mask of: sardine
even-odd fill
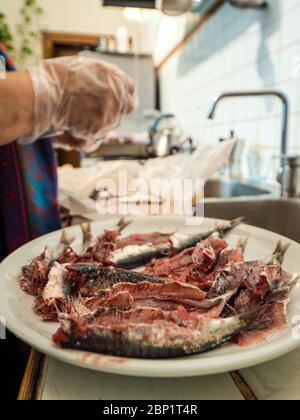
[[[199,242],[217,233],[218,235],[222,237],[227,233],[243,222],[244,218],[239,218],[219,226],[212,230],[194,235],[184,235],[176,233],[170,236],[169,242],[161,246],[155,246],[152,244],[147,244],[139,246],[137,245],[131,245],[121,249],[117,249],[116,251],[112,252],[109,258],[112,263],[118,267],[129,269],[132,269],[140,267],[149,263],[154,259],[161,259],[169,255],[170,253],[177,254],[185,250],[194,246]]]
[[[50,270],[47,278],[47,282],[41,294],[39,294],[35,300],[33,308],[35,312],[36,312],[41,316],[44,321],[57,321],[58,318],[57,311],[65,302],[71,294],[71,289],[69,284],[66,280],[67,273],[63,265],[56,262],[54,262]]]
[[[167,281],[172,281],[176,280],[194,284],[202,289],[209,290],[219,272],[223,270],[229,263],[238,262],[244,262],[243,254],[245,245],[245,241],[239,240],[238,247],[236,248],[229,247],[225,240],[214,235],[200,242],[194,247],[187,249],[172,257],[159,260],[154,260],[145,268],[144,273],[163,278]]]
[[[263,319],[258,326],[257,319],[266,308],[259,308],[249,314],[223,319],[215,319],[202,317],[196,318],[197,325],[184,327],[180,319],[170,320],[149,320],[143,323],[125,322],[110,326],[97,323],[96,317],[77,318],[64,313],[59,316],[61,327],[53,337],[54,342],[65,348],[71,348],[124,357],[147,358],[171,358],[203,353],[221,346],[236,336],[244,329],[251,330],[253,322],[256,328],[262,328],[266,325]]]
[[[241,224],[245,221],[244,217],[239,217],[241,218],[238,218],[228,222],[224,222],[224,223],[216,226],[216,228],[209,232],[200,233],[195,235],[192,235],[185,239],[181,241],[180,242],[177,246],[175,246],[177,253],[181,252],[185,249],[195,246],[197,243],[215,234],[219,234],[217,235],[222,238],[223,237],[233,229]]]
[[[211,288],[208,295],[209,298],[214,298],[231,292],[233,296],[243,283],[245,281],[247,282],[246,286],[250,287],[251,283],[253,287],[258,287],[258,282],[261,276],[269,274],[276,277],[277,274],[281,271],[283,276],[285,275],[279,263],[279,262],[283,262],[285,254],[289,246],[279,242],[276,247],[276,248],[271,257],[266,260],[266,262],[260,261],[253,261],[230,264],[217,275]],[[275,273],[271,273],[273,269]],[[269,279],[267,279],[268,283]]]
[[[287,281],[274,280],[270,286],[270,289],[263,299],[263,303],[268,308],[263,313],[259,314],[250,331],[245,327],[235,338],[234,341],[241,346],[245,346],[256,345],[270,338],[274,338],[289,326],[288,317],[288,313],[287,309],[291,299],[291,290],[297,283],[299,279],[299,275],[295,274]],[[243,290],[235,300],[234,309],[235,313],[241,314],[250,309],[254,309],[260,305],[262,301],[258,297],[253,295],[249,290]],[[257,328],[263,322],[265,322],[265,328]]]
[[[110,267],[104,267],[99,264],[73,264],[65,266],[68,273],[68,280],[74,291],[79,290],[83,293],[90,289],[90,293],[96,293],[97,290],[102,290],[112,286],[118,283],[136,283],[143,282],[156,283],[160,284],[165,282],[161,279],[141,273]]]
[[[170,301],[182,303],[187,301],[192,302],[198,302],[206,297],[206,293],[194,286],[179,282],[159,283],[145,281],[134,283],[130,283],[120,282],[113,285],[109,292],[109,297],[117,293],[124,292],[130,293],[134,300],[138,300],[138,301],[146,299],[153,298],[164,301]]]
[[[66,230],[63,230],[59,243],[56,247],[52,249],[47,246],[44,250],[39,256],[34,258],[29,265],[23,267],[20,278],[20,285],[22,289],[27,293],[31,295],[37,296],[41,293],[47,282],[49,272],[54,262],[54,261],[58,260],[60,256],[64,251],[74,241],[74,237],[67,234]]]

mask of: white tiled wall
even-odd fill
[[[273,154],[279,153],[281,113],[281,103],[275,98],[232,99],[220,104],[215,119],[211,123],[205,117],[212,98],[219,93],[229,90],[276,88],[285,92],[290,100],[290,111],[289,134],[290,151],[300,151],[300,136],[298,132],[300,128],[300,0],[269,0],[270,8],[266,11],[249,10],[243,11],[234,8],[227,3],[192,37],[186,45],[163,66],[160,72],[162,103],[163,110],[175,112],[179,117],[184,128],[199,141],[207,141],[226,136],[230,129],[235,129],[237,137],[243,138],[254,145],[258,145]],[[158,43],[160,46],[167,42],[168,35],[161,27]],[[173,25],[178,26],[178,33],[182,31],[183,20],[173,21]]]

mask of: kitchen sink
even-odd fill
[[[208,180],[206,184],[205,183],[204,194],[205,198],[224,198],[247,197],[251,197],[256,196],[267,195],[271,193],[271,191],[267,189],[261,188],[260,186],[256,186],[232,180],[213,180]]]
[[[299,221],[300,211],[300,200],[294,199],[254,199],[250,200],[216,200],[213,202],[205,202],[205,217],[215,218],[229,220],[242,216],[246,218],[247,223],[275,232],[294,240],[300,244],[300,225]]]

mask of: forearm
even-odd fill
[[[0,80],[0,146],[14,141],[22,137],[28,136],[33,132],[34,98],[33,89],[30,75],[26,72],[17,72],[13,73],[8,73],[6,80]]]

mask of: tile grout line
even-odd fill
[[[242,395],[245,401],[257,401],[258,399],[254,392],[238,371],[233,371],[235,372],[230,372],[229,374],[232,380]]]

